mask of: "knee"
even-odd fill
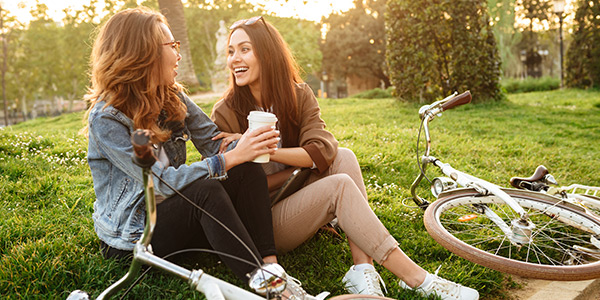
[[[338,171],[332,171],[335,172],[340,172],[349,173],[360,172],[360,167],[356,156],[353,151],[347,148],[338,148],[338,151],[333,163],[334,169]]]
[[[339,147],[338,150],[336,158],[338,158],[339,157],[342,161],[357,160],[355,153],[352,150],[348,148]]]
[[[257,163],[247,162],[236,166],[228,171],[228,177],[238,177],[247,179],[250,178],[259,178],[257,179],[264,178],[266,181],[266,175],[261,165]]]
[[[251,162],[248,162],[241,164],[231,169],[234,170],[234,168],[237,172],[244,173],[254,173],[265,174],[261,164]]]
[[[334,186],[343,188],[349,186],[355,185],[353,180],[352,179],[348,174],[344,173],[340,173],[336,174],[333,174],[325,178]]]
[[[192,196],[193,200],[196,204],[215,202],[217,203],[227,201],[229,201],[229,197],[223,186],[222,186],[218,180],[206,179],[200,179],[192,183],[191,190],[188,194]]]

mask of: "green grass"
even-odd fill
[[[0,130],[0,296],[10,299],[64,299],[73,289],[83,289],[95,296],[127,272],[128,264],[102,259],[91,218],[95,198],[90,173],[86,163],[87,141],[76,133],[81,127],[82,112],[53,118],[41,118]],[[600,186],[600,165],[596,163],[600,155],[600,92],[573,90],[555,91],[508,95],[508,101],[467,105],[445,113],[431,124],[433,147],[432,154],[459,169],[506,186],[510,177],[530,175],[538,164],[544,164],[561,184],[579,183]],[[322,99],[322,116],[343,147],[353,148],[359,160],[373,209],[410,257],[426,269],[433,272],[441,265],[440,275],[479,290],[483,299],[506,299],[506,290],[516,285],[509,276],[479,266],[452,255],[429,237],[422,222],[422,212],[403,200],[409,197],[409,187],[418,171],[415,146],[419,123],[417,112],[420,105],[388,99]],[[349,248],[345,242],[325,234],[319,234],[293,252],[280,256],[281,263],[292,275],[300,279],[309,292],[331,291],[333,295],[343,293],[340,280],[351,263]],[[203,299],[200,294],[190,291],[185,283],[160,272],[150,272],[149,276],[130,293],[129,299]],[[196,265],[214,275],[222,276],[242,285],[229,271],[212,256],[199,256]],[[392,274],[377,266],[387,284],[388,296],[400,299],[421,299],[413,293],[401,292]],[[422,196],[428,196],[427,185],[422,183],[420,190]],[[209,113],[212,104],[206,104],[201,107]],[[190,155],[189,160],[198,160],[200,155]],[[428,174],[432,177],[438,174],[432,168]]]
[[[547,91],[559,89],[560,85],[560,79],[558,78],[547,76],[538,78],[528,77],[524,79],[516,78],[506,78],[500,81],[501,86],[506,92],[511,93],[517,93],[539,91]]]

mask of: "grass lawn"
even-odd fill
[[[128,264],[103,259],[98,250],[99,243],[94,231],[91,216],[95,197],[90,173],[86,163],[87,140],[76,133],[82,126],[82,112],[53,118],[41,118],[0,130],[0,296],[11,299],[64,299],[73,289],[83,289],[95,296],[127,272]],[[600,92],[576,90],[510,94],[507,101],[467,105],[445,113],[431,124],[433,154],[456,168],[507,187],[509,177],[530,175],[538,164],[544,164],[561,184],[580,183],[600,187]],[[418,171],[415,147],[419,123],[417,112],[420,105],[400,102],[393,99],[321,99],[322,116],[343,147],[351,148],[359,159],[372,208],[411,258],[431,273],[441,266],[439,275],[479,290],[483,299],[505,299],[507,289],[516,287],[510,276],[473,264],[453,255],[431,239],[424,228],[421,211],[411,206],[409,188]],[[341,278],[352,262],[347,243],[326,234],[319,234],[295,251],[280,256],[280,261],[289,273],[301,280],[308,291],[315,294],[326,289],[334,295],[343,293]],[[152,272],[128,295],[129,299],[202,299],[201,294],[190,291],[185,283],[159,272]],[[240,283],[214,256],[202,255],[196,258],[197,266],[212,274]],[[386,282],[389,297],[400,299],[422,299],[414,293],[402,292],[392,274],[377,266]],[[427,185],[422,183],[420,194],[429,198]],[[188,161],[200,160],[199,154],[190,154]],[[211,103],[201,106],[208,113],[212,107]],[[434,169],[430,169],[430,177],[437,175]]]

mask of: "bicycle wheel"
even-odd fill
[[[597,278],[600,274],[600,253],[592,241],[600,232],[600,219],[585,214],[581,208],[571,204],[564,203],[558,198],[539,193],[521,190],[503,189],[525,209],[534,226],[528,242],[519,244],[510,242],[504,233],[492,220],[482,213],[483,209],[490,209],[511,227],[511,221],[519,218],[512,209],[494,195],[482,196],[472,189],[458,189],[441,194],[438,200],[429,205],[425,213],[424,220],[428,233],[441,245],[457,255],[480,265],[506,273],[538,279],[571,281]]]

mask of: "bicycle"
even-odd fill
[[[439,244],[457,255],[482,266],[506,273],[533,278],[551,280],[583,280],[597,278],[600,273],[600,254],[595,250],[600,249],[600,218],[583,207],[549,194],[526,190],[504,188],[471,175],[457,170],[431,155],[431,137],[429,133],[429,123],[445,111],[470,102],[472,95],[468,91],[461,94],[456,93],[419,109],[421,124],[417,141],[417,157],[419,153],[419,141],[423,132],[426,138],[424,154],[419,160],[420,172],[410,187],[412,200],[424,210],[424,223],[428,232]],[[438,199],[431,203],[416,194],[416,188],[424,177],[431,182],[431,194]],[[426,177],[426,169],[429,164],[436,166],[446,177],[437,177],[432,180]]]
[[[132,261],[128,272],[119,280],[102,292],[96,299],[107,299],[126,287],[130,285],[130,289],[139,281],[135,280],[143,265],[147,265],[162,270],[188,282],[190,287],[202,293],[209,300],[239,300],[282,299],[289,278],[282,267],[277,264],[266,264],[260,265],[256,263],[257,268],[250,276],[249,285],[258,295],[206,273],[200,269],[196,270],[189,270],[152,253],[150,242],[157,221],[156,204],[151,167],[156,161],[151,145],[148,131],[138,130],[133,134],[131,139],[134,150],[134,162],[142,168],[145,200],[146,206],[146,224],[141,237],[134,247]],[[360,295],[348,295],[333,296],[330,300],[370,299],[391,300],[383,297]],[[90,297],[85,291],[75,290],[68,296],[67,300],[86,300]],[[307,300],[323,299],[327,294],[322,293],[320,298],[309,295]],[[196,208],[201,210],[210,217],[214,218],[201,208],[196,206]],[[206,252],[217,253],[210,250],[202,250]]]

